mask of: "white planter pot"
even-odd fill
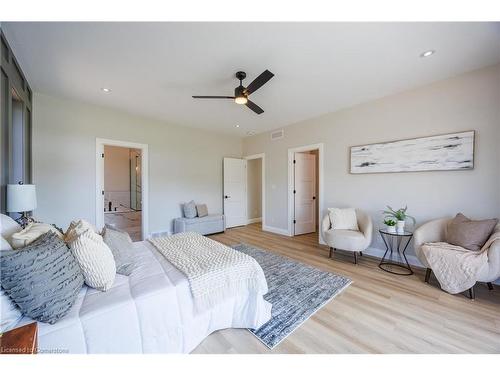
[[[404,231],[405,221],[399,220],[398,219],[396,226],[398,234],[399,233],[404,233]]]
[[[387,226],[387,232],[392,233],[396,233],[396,226]]]

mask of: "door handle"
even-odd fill
[[[230,198],[230,196],[226,195],[223,197],[226,199]]]
[[[311,198],[314,200],[317,198],[314,196]]]

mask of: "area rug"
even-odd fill
[[[263,298],[272,304],[271,319],[257,330],[249,329],[254,335],[270,349],[275,347],[317,311],[352,283],[350,279],[297,262],[285,257],[244,244],[233,245],[234,249],[253,257],[263,269],[268,285],[268,292]]]

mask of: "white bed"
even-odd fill
[[[54,325],[39,323],[39,352],[47,353],[189,353],[212,332],[226,328],[257,328],[271,318],[271,304],[265,301],[262,295],[248,294],[227,300],[202,314],[194,314],[193,301],[187,278],[173,266],[147,241],[134,243],[137,266],[130,276],[116,275],[114,286],[106,292],[100,292],[86,286],[83,287],[74,306],[66,316]],[[19,325],[27,324],[33,320],[23,318]]]

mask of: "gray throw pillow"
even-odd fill
[[[498,219],[477,220],[471,220],[459,212],[456,217],[449,222],[447,227],[446,242],[453,245],[460,246],[466,249],[474,251],[479,251],[491,235],[498,222]]]
[[[115,228],[106,224],[102,235],[104,241],[108,246],[110,248],[116,263],[116,273],[129,276],[133,270],[134,266],[133,257],[134,259],[133,243],[128,233]]]
[[[195,218],[197,214],[195,201],[191,200],[190,202],[184,204],[183,207],[184,217],[187,218]]]
[[[0,283],[5,292],[15,303],[23,314],[37,321],[53,324],[66,315],[75,302],[84,282],[82,273],[73,255],[64,242],[53,232],[47,232],[32,243],[21,249],[0,252]]]
[[[198,204],[200,205],[196,205],[196,209],[198,217],[203,217],[208,216],[208,212],[207,205],[205,204]]]

